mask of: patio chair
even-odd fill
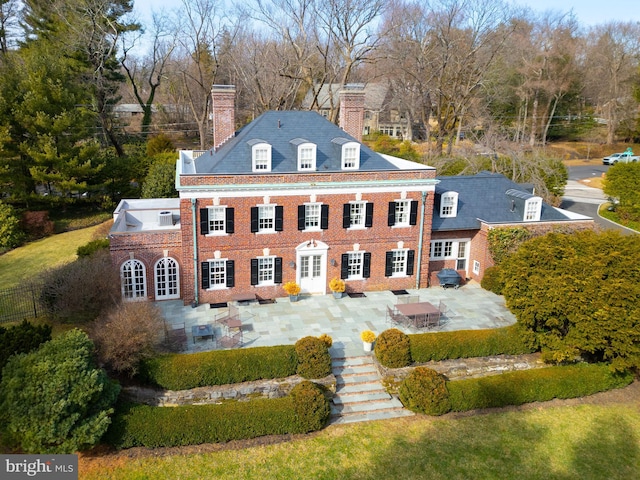
[[[227,331],[227,334],[221,337],[218,341],[218,345],[223,348],[228,348],[241,347],[243,339],[242,336],[242,329],[238,329],[232,332]]]
[[[230,320],[239,318],[239,311],[238,307],[233,305],[229,305],[227,311],[221,313],[214,316],[214,324],[226,326]]]
[[[421,300],[420,299],[419,295],[404,295],[398,297],[398,304],[402,304],[417,303]]]

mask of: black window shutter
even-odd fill
[[[210,267],[209,262],[202,262],[201,265],[201,281],[202,289],[208,289],[210,286]]]
[[[325,230],[328,229],[329,207],[329,205],[324,204],[322,205],[321,206],[321,220],[320,225],[321,229]]]
[[[389,277],[393,275],[392,266],[393,252],[388,250],[385,254],[385,277]]]
[[[365,226],[366,227],[372,227],[373,219],[373,207],[374,207],[373,203],[369,202],[365,203],[366,207]]]
[[[209,233],[209,229],[208,210],[207,208],[202,208],[204,209],[200,209],[200,227],[201,235],[205,235]]]
[[[283,261],[282,257],[277,257],[275,258],[274,267],[274,283],[279,284],[283,283],[282,282],[282,261]]]
[[[226,286],[230,288],[234,287],[235,285],[235,267],[234,262],[233,260],[229,260],[227,261],[226,262]]]
[[[258,259],[251,259],[251,285],[257,285],[258,283]]]
[[[225,229],[226,233],[230,233],[228,234],[234,233],[234,208],[226,208],[225,214],[226,216],[226,222]]]
[[[342,254],[341,257],[341,265],[340,278],[343,279],[347,279],[348,277],[349,272],[348,259],[349,258],[348,254]]]
[[[275,231],[283,231],[283,206],[276,206],[275,209]]]
[[[253,233],[258,232],[258,207],[251,207],[251,232]]]
[[[305,228],[305,209],[306,209],[305,205],[299,205],[298,208],[298,230],[304,230]]]
[[[371,257],[371,253],[369,252],[365,252],[364,254],[363,269],[363,276],[364,278],[368,278],[370,277]]]
[[[416,225],[417,223],[418,202],[419,201],[411,201],[410,210],[410,214],[409,221],[410,225]]]
[[[390,203],[389,201],[388,220],[388,226],[392,226],[395,225],[395,218],[396,202],[392,201]]]
[[[409,250],[407,253],[406,275],[412,275],[414,274],[415,252],[414,250]]]
[[[349,228],[350,226],[350,212],[351,208],[349,203],[343,205],[343,228]]]

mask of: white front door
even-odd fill
[[[325,294],[327,281],[327,254],[328,246],[320,241],[312,240],[299,245],[296,249],[297,265],[297,280],[301,287],[301,293],[312,294]]]

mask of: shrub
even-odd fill
[[[333,342],[332,337],[326,334],[321,334],[318,338],[324,342],[326,344],[327,348],[331,348]]]
[[[412,360],[417,363],[423,363],[431,361],[439,361],[449,359],[479,357],[495,355],[514,355],[530,353],[535,350],[528,345],[518,325],[511,326],[495,329],[471,330],[417,334],[409,335]]]
[[[611,389],[624,387],[633,381],[633,376],[630,372],[614,373],[606,364],[588,364],[584,363],[568,366],[558,366],[540,369],[504,373],[499,375],[447,382],[452,411],[466,411],[481,408],[501,407],[508,405],[519,405],[530,402],[580,397]]]
[[[78,247],[77,252],[77,257],[87,257],[92,255],[96,252],[103,249],[108,249],[110,245],[110,242],[108,238],[99,239],[93,240],[82,246]]]
[[[20,225],[20,221],[16,215],[14,209],[10,205],[0,202],[0,249],[7,249],[14,248],[20,245],[24,239],[24,234]]]
[[[234,350],[213,351],[190,354],[171,354],[143,360],[140,365],[138,377],[143,382],[170,390],[180,390],[206,386],[229,384],[264,379],[282,378],[296,374],[297,360],[295,347],[291,345],[282,346],[246,348]]]
[[[304,381],[293,388],[290,395],[293,401],[297,423],[298,433],[306,433],[322,429],[326,424],[330,415],[330,407],[329,402],[320,386],[310,381]]]
[[[163,320],[159,308],[150,302],[124,302],[114,308],[105,315],[99,318],[93,328],[92,336],[96,343],[98,356],[101,362],[110,367],[113,371],[126,373],[133,376],[137,371],[140,361],[145,358],[150,358],[163,339],[159,335],[163,327]]]
[[[434,370],[424,367],[417,367],[406,377],[400,386],[399,391],[399,397],[406,408],[415,412],[431,415],[441,415],[448,412],[451,407],[449,400],[449,396],[444,377]]]
[[[410,344],[409,337],[399,330],[394,328],[386,330],[379,335],[376,342],[374,350],[378,360],[383,366],[391,368],[399,368],[407,366],[412,363],[411,358]]]
[[[43,344],[37,351],[11,357],[3,371],[3,377],[0,383],[0,424],[11,444],[18,447],[27,453],[72,453],[96,444],[108,428],[113,405],[119,393],[118,385],[110,381],[104,371],[96,368],[92,359],[93,345],[84,332],[74,329]]]
[[[23,353],[28,353],[36,349],[43,343],[51,340],[51,327],[48,325],[33,325],[25,320],[21,324],[8,328],[0,327],[0,380],[2,371],[8,360],[13,355]]]
[[[49,219],[49,213],[46,211],[27,211],[23,213],[21,224],[23,231],[31,238],[35,239],[45,237],[53,234],[55,229],[54,222]]]
[[[328,350],[327,344],[319,338],[311,336],[307,336],[298,340],[295,345],[295,349],[298,360],[297,373],[301,376],[308,379],[316,379],[325,377],[331,373],[331,357]]]
[[[146,147],[146,156],[152,157],[158,154],[168,152],[175,152],[175,147],[172,141],[166,134],[161,133],[148,139]]]
[[[504,287],[504,284],[502,280],[500,267],[496,266],[493,266],[486,269],[481,283],[482,288],[498,295],[502,295],[502,291]]]

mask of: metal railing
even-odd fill
[[[48,310],[41,300],[42,284],[30,283],[7,289],[0,289],[0,324],[9,322],[20,321],[24,319],[37,318],[46,314]]]

